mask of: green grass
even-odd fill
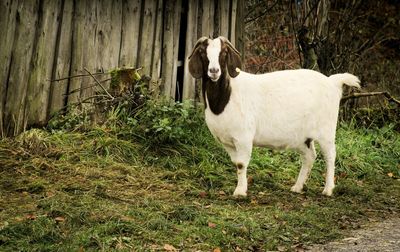
[[[333,197],[322,197],[324,166],[320,153],[303,195],[291,193],[290,188],[294,183],[299,170],[300,161],[296,153],[271,151],[267,149],[255,149],[248,173],[250,178],[249,197],[236,199],[231,196],[236,184],[235,171],[223,149],[211,138],[199,112],[173,111],[175,117],[185,118],[177,122],[162,120],[163,114],[172,112],[165,108],[153,120],[150,113],[141,118],[130,118],[127,125],[136,126],[142,133],[115,122],[106,122],[103,126],[81,127],[72,129],[30,130],[13,139],[5,139],[0,142],[0,251],[110,251],[117,250],[156,251],[168,244],[185,251],[211,251],[218,246],[222,251],[293,250],[314,243],[321,243],[340,238],[350,231],[371,219],[378,219],[400,214],[400,134],[390,127],[366,129],[347,124],[340,124],[337,135],[336,187]],[[148,121],[155,121],[152,127],[148,127]]]

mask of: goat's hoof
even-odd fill
[[[247,197],[247,192],[245,191],[236,189],[233,194],[234,197]]]
[[[323,192],[322,193],[322,194],[327,196],[331,196],[333,192],[333,188],[324,188]]]
[[[297,185],[291,187],[291,191],[297,193],[302,193],[302,187],[296,186]]]

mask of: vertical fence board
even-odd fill
[[[243,62],[244,56],[244,37],[243,39],[244,33],[244,0],[237,0],[236,16],[235,29],[235,39],[232,38],[232,40],[235,40],[235,47],[237,48],[240,53],[241,51],[242,60]]]
[[[83,49],[82,70],[85,68],[92,73],[97,72],[97,65],[98,61],[97,54],[97,45],[98,47],[97,38],[97,8],[102,8],[101,4],[97,1],[88,0],[86,1],[85,16],[84,28],[85,38],[83,42]],[[81,79],[81,86],[80,99],[82,100],[87,98],[93,96],[93,88],[89,88],[92,86],[93,79],[89,76]]]
[[[16,23],[17,2],[8,0],[9,1],[2,1],[0,4],[0,13],[4,13],[2,18],[0,18],[0,29],[3,33],[3,36],[0,36],[0,54],[0,62],[2,62],[0,65],[0,132],[1,136],[5,135],[3,131],[3,118],[4,106],[6,99],[7,86],[11,60],[12,47],[14,42],[15,29]]]
[[[25,128],[25,111],[24,111],[29,74],[33,47],[34,44],[35,30],[31,28],[37,26],[38,1],[19,1],[16,15],[17,19],[16,31],[12,53],[12,60],[10,68],[9,79],[7,93],[7,99],[4,112],[4,121],[6,125],[6,135],[15,135]]]
[[[163,17],[163,0],[158,0],[157,7],[157,11],[156,22],[154,23],[155,27],[155,31],[152,56],[152,64],[151,77],[156,80],[160,79],[161,63],[161,51],[162,39]]]
[[[202,27],[201,36],[204,36],[212,38],[213,36],[214,28],[213,30],[214,18],[214,1],[212,0],[203,0],[202,12],[201,27]]]
[[[177,52],[176,47],[179,42],[179,24],[176,19],[180,18],[180,4],[178,7],[179,0],[172,1],[167,1],[165,6],[164,15],[164,32],[162,62],[162,69],[161,73],[164,83],[163,94],[167,97],[175,98],[176,82]]]
[[[155,28],[154,25],[157,13],[157,1],[144,1],[144,7],[142,15],[143,20],[142,31],[141,29],[140,52],[138,58],[138,66],[143,68],[142,72],[147,75],[150,75],[152,69],[151,62],[151,58],[154,40],[154,32]]]
[[[127,66],[131,67],[136,65],[137,58],[139,37],[141,1],[137,0],[129,1],[131,0],[124,0],[122,3],[122,16],[121,39],[121,47],[120,54],[119,65],[123,67]]]
[[[181,10],[182,4],[181,0],[176,0],[174,16],[173,17],[173,56],[172,75],[171,90],[170,97],[175,98],[176,91],[177,87],[177,76],[178,58],[179,40],[180,34],[180,30]]]
[[[188,58],[190,55],[195,44],[197,40],[197,32],[198,22],[197,24],[198,16],[198,6],[199,0],[191,0],[188,5],[189,9],[188,8],[186,39],[185,49],[184,70],[184,75],[183,96],[183,100],[193,100],[195,97],[195,80],[189,72],[188,62],[189,62]]]
[[[38,24],[32,58],[32,67],[29,73],[30,76],[28,84],[27,93],[26,111],[28,118],[28,124],[31,125],[33,124],[44,125],[47,119],[47,111],[49,99],[50,84],[49,80],[51,79],[52,69],[54,62],[54,57],[57,33],[58,21],[58,14],[61,5],[61,1],[49,0],[43,0],[40,11],[41,15]]]
[[[119,63],[119,59],[121,46],[121,37],[122,15],[122,0],[112,0],[111,25],[110,40],[108,45],[109,46],[103,49],[105,50],[109,50],[110,60],[109,65],[107,70],[109,70],[113,68],[117,68]]]
[[[86,1],[80,0],[75,0],[74,3],[73,30],[72,28],[72,41],[71,64],[71,75],[75,75],[82,74],[83,66],[83,58],[85,51],[84,45],[85,41],[85,23],[86,5]],[[68,105],[77,103],[80,99],[80,92],[78,91],[81,87],[81,78],[74,78],[70,80],[69,88],[68,93],[75,92],[68,96]]]
[[[230,28],[229,35],[229,39],[234,46],[236,45],[236,22],[237,8],[238,0],[232,0],[231,3],[232,9],[231,7],[230,20],[230,25],[229,30]]]
[[[173,55],[173,12],[175,4],[175,1],[168,1],[165,3],[164,16],[163,42],[162,53],[162,67],[161,74],[163,82],[163,87],[162,92],[166,97],[170,97],[171,91],[172,80],[171,75],[172,77]]]
[[[111,67],[111,56],[109,48],[110,44],[110,38],[112,27],[111,29],[112,7],[112,1],[104,0],[98,0],[97,17],[98,22],[97,23],[96,35],[97,37],[97,53],[96,57],[98,62],[97,71],[103,72],[108,70],[109,67]]]
[[[229,11],[230,5],[230,1],[219,1],[219,35],[228,38],[229,32],[229,18],[230,14]]]
[[[59,35],[58,41],[56,47],[56,54],[54,70],[52,79],[59,79],[68,76],[70,72],[71,57],[72,33],[72,26],[73,4],[73,0],[65,0],[63,8],[60,14],[61,18],[60,22]],[[60,81],[51,83],[51,90],[49,110],[49,114],[50,116],[61,109],[66,105],[66,100],[67,98],[66,94],[68,91],[68,84],[69,80],[67,79]]]

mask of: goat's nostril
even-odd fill
[[[209,72],[210,70],[210,74],[211,73],[215,74],[219,72],[219,68],[210,68]]]

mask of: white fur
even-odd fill
[[[212,81],[217,81],[219,78],[221,74],[220,66],[219,61],[219,57],[221,50],[221,40],[218,38],[213,40],[209,39],[208,41],[209,43],[206,50],[207,54],[207,57],[209,61],[208,70],[208,75]],[[210,70],[214,68],[218,70],[218,73],[212,73]]]
[[[205,117],[207,125],[213,136],[221,142],[235,165],[241,164],[242,168],[238,170],[238,183],[234,192],[234,196],[247,194],[247,181],[246,174],[252,151],[253,146],[266,147],[284,149],[290,148],[299,151],[302,157],[302,166],[296,183],[291,190],[295,192],[301,192],[304,184],[308,176],[316,156],[313,141],[308,145],[304,142],[309,138],[318,142],[324,155],[327,167],[325,187],[322,194],[331,195],[334,187],[335,137],[339,106],[342,93],[342,85],[346,84],[350,86],[359,87],[359,79],[351,74],[338,74],[328,77],[316,71],[301,69],[274,72],[260,75],[255,75],[241,71],[237,78],[230,78],[231,92],[231,97],[223,112],[218,115],[213,114],[208,105],[205,111]]]

